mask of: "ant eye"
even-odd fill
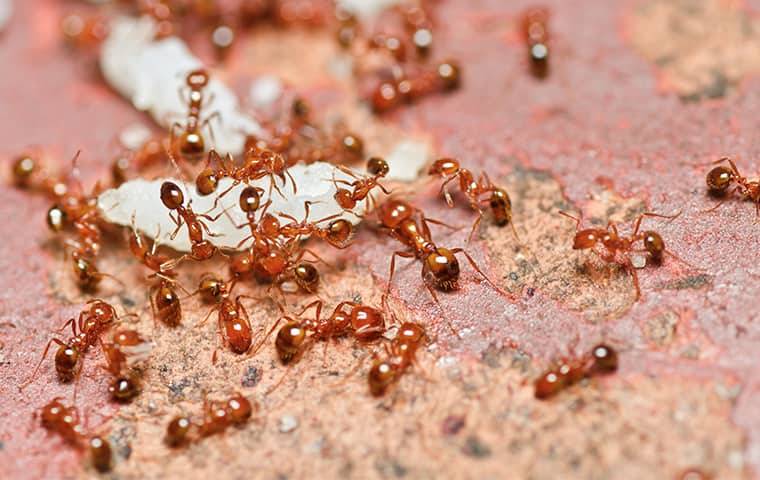
[[[706,182],[709,190],[715,194],[722,194],[727,190],[733,179],[733,172],[728,168],[723,166],[719,166],[712,169],[708,174],[706,178]]]

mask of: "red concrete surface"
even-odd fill
[[[419,266],[399,270],[394,288],[411,309],[438,322],[437,332],[446,350],[464,357],[479,357],[492,345],[512,345],[544,362],[566,351],[571,343],[586,347],[604,337],[622,349],[620,377],[641,374],[662,378],[685,378],[704,383],[725,379],[742,385],[731,419],[746,435],[745,461],[756,471],[760,466],[759,350],[760,328],[758,322],[760,228],[752,204],[732,199],[714,213],[701,212],[715,204],[704,189],[705,162],[727,154],[739,159],[740,168],[752,177],[760,171],[760,146],[755,140],[760,127],[760,78],[746,78],[722,99],[683,103],[675,93],[660,89],[657,69],[633,49],[626,35],[635,3],[603,0],[549,1],[554,49],[550,78],[540,82],[527,75],[523,52],[513,28],[518,13],[534,2],[487,0],[471,2],[441,2],[440,51],[448,51],[465,65],[463,90],[390,114],[387,118],[405,130],[430,132],[441,155],[456,156],[473,169],[486,168],[493,178],[540,169],[561,186],[568,207],[582,210],[593,203],[589,196],[610,189],[622,198],[643,200],[648,211],[683,213],[672,223],[654,223],[674,253],[699,268],[694,271],[671,264],[639,271],[643,298],[615,317],[593,323],[537,284],[532,295],[521,289],[513,299],[483,286],[463,261],[464,285],[456,295],[441,295],[441,303],[450,322],[464,334],[457,340],[442,327],[437,308],[419,284]],[[71,390],[43,375],[21,394],[16,388],[28,375],[51,331],[80,308],[50,295],[49,275],[61,266],[56,250],[45,247],[49,237],[43,221],[45,202],[2,183],[0,187],[1,234],[0,367],[0,478],[59,478],[80,468],[78,456],[52,439],[33,423],[32,412],[56,394],[70,398]],[[60,47],[56,26],[60,13],[59,1],[18,2],[16,15],[0,39],[0,155],[5,161],[29,145],[45,145],[65,163],[74,150],[83,149],[82,165],[87,177],[96,178],[107,163],[115,131],[134,120],[146,120],[100,82],[89,64]],[[641,323],[665,311],[679,312],[678,333],[693,338],[702,353],[695,361],[652,346],[642,333]],[[105,400],[105,381],[95,376],[97,362],[89,362],[76,400],[81,411],[93,412],[89,423],[96,425],[116,408]],[[387,277],[390,241],[369,241],[358,257],[380,280]],[[427,190],[417,201],[431,216],[454,222],[469,218],[459,211],[449,212]],[[662,284],[698,274],[710,277],[700,288],[662,289]],[[476,241],[471,250],[489,274],[495,274],[486,242]],[[466,239],[466,231],[440,236],[442,242],[460,246]],[[516,218],[521,233],[532,229]],[[747,2],[747,7],[760,8],[760,2]]]

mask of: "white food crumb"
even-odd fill
[[[12,0],[0,0],[0,32],[4,29],[11,17],[12,11],[13,10],[12,5]]]
[[[420,171],[429,161],[431,157],[430,149],[427,143],[414,140],[403,140],[396,144],[393,150],[385,158],[390,168],[387,179],[408,182],[414,181],[418,178]]]
[[[631,264],[632,264],[634,268],[641,269],[645,267],[646,265],[646,256],[645,256],[641,254],[634,254],[631,258]]]
[[[403,3],[403,0],[338,0],[337,3],[338,7],[361,17],[367,18],[376,16],[385,9],[398,4]]]
[[[282,83],[278,77],[271,75],[268,75],[257,78],[252,84],[249,93],[250,101],[254,107],[264,108],[270,106],[282,96],[283,88]]]
[[[184,225],[174,238],[169,238],[176,227],[169,215],[169,211],[160,201],[160,188],[164,181],[173,181],[183,190],[186,205],[192,199],[192,209],[196,214],[207,213],[213,217],[227,209],[227,214],[223,214],[214,222],[206,222],[211,232],[218,236],[205,237],[218,247],[242,250],[251,245],[251,240],[238,246],[250,233],[249,227],[237,229],[236,225],[246,224],[246,216],[238,206],[240,191],[247,186],[244,182],[235,187],[220,200],[216,208],[212,209],[218,193],[225,192],[234,181],[228,178],[220,180],[216,193],[206,196],[198,195],[194,184],[170,178],[151,180],[137,179],[126,182],[118,188],[105,191],[98,197],[98,205],[106,222],[127,226],[131,225],[133,214],[137,229],[152,239],[159,236],[159,243],[170,247],[180,252],[190,251],[187,229]],[[300,223],[305,215],[304,202],[312,202],[309,220],[314,221],[336,214],[355,224],[359,222],[360,218],[341,209],[333,198],[336,188],[332,180],[334,174],[336,179],[352,181],[351,177],[325,162],[316,162],[309,165],[297,164],[288,170],[295,180],[298,193],[293,194],[291,181],[283,186],[278,178],[276,183],[286,198],[273,191],[267,212],[277,215],[281,212],[292,216]],[[270,184],[269,176],[249,183],[268,192]],[[353,211],[360,215],[364,213],[365,204],[362,200]],[[261,205],[266,203],[269,194],[263,193]],[[288,223],[293,221],[280,216],[281,223]]]
[[[176,36],[154,41],[155,23],[149,18],[120,17],[113,22],[110,35],[103,44],[100,56],[100,67],[107,82],[122,95],[131,101],[136,108],[148,112],[156,122],[164,128],[170,129],[175,122],[183,123],[188,110],[185,78],[188,72],[203,67],[201,61],[192,54],[183,41]],[[260,125],[251,117],[240,111],[237,97],[231,90],[212,74],[208,85],[204,90],[204,97],[207,103],[203,109],[201,121],[218,111],[218,116],[211,120],[209,125],[213,131],[213,139],[208,131],[203,132],[218,151],[235,155],[242,154],[246,134],[262,134]]]
[[[124,128],[120,133],[119,138],[121,145],[130,150],[138,150],[151,136],[151,130],[143,124],[139,123],[133,123]]]

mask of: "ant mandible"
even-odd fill
[[[669,216],[648,212],[640,214],[634,222],[633,233],[629,236],[620,236],[615,222],[609,221],[606,228],[594,228],[580,229],[581,219],[560,210],[561,215],[568,217],[576,222],[576,232],[573,243],[573,250],[591,250],[599,256],[604,262],[622,264],[632,275],[636,292],[636,301],[640,298],[641,294],[637,272],[632,262],[631,254],[636,252],[645,253],[655,265],[661,264],[666,253],[686,265],[692,266],[666,249],[661,235],[655,231],[647,231],[639,233],[641,222],[646,217],[652,217],[672,219],[677,218],[681,213]],[[643,249],[634,249],[634,242],[643,241]],[[596,246],[602,246],[603,250],[595,250]],[[619,256],[623,256],[622,261]]]
[[[93,436],[88,439],[83,427],[80,422],[79,413],[75,406],[67,407],[60,401],[60,397],[56,397],[39,411],[42,427],[59,435],[67,443],[79,449],[83,448],[86,442],[89,452],[91,462],[94,468],[100,472],[110,471],[112,467],[112,450],[109,442],[101,436]]]
[[[546,399],[556,395],[561,391],[575,384],[584,378],[593,376],[610,374],[616,372],[618,365],[618,356],[616,351],[610,346],[603,344],[599,344],[592,349],[590,353],[578,359],[560,361],[556,366],[543,373],[534,383],[534,396],[538,399]]]
[[[453,207],[454,203],[451,195],[447,188],[448,183],[459,179],[459,189],[467,198],[472,209],[478,212],[478,216],[471,229],[468,239],[469,244],[484,214],[481,204],[487,201],[495,223],[499,226],[510,225],[515,238],[519,240],[512,218],[511,200],[506,190],[495,186],[485,172],[481,173],[480,177],[476,180],[472,172],[468,169],[461,167],[458,160],[451,158],[442,158],[435,161],[428,171],[429,175],[441,176],[444,180],[440,189],[448,206]],[[489,195],[489,198],[481,198],[485,195]]]
[[[39,362],[33,372],[31,377],[22,385],[22,389],[33,381],[53,342],[59,346],[55,356],[55,366],[59,379],[64,382],[68,382],[74,379],[80,370],[81,361],[87,350],[97,342],[105,331],[109,329],[119,318],[114,308],[102,300],[96,299],[88,302],[86,309],[81,312],[77,321],[73,317],[63,325],[60,330],[64,329],[71,324],[72,336],[66,343],[57,338],[50,339]]]
[[[716,196],[725,196],[728,192],[729,188],[734,185],[731,194],[737,193],[744,199],[749,199],[755,204],[756,210],[756,215],[760,217],[760,180],[749,181],[746,177],[741,174],[732,159],[728,157],[724,157],[713,163],[720,163],[727,162],[729,167],[722,165],[714,167],[706,176],[706,183],[710,193]],[[724,200],[708,211],[714,210],[718,208],[726,201]]]

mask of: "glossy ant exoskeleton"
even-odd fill
[[[412,71],[400,67],[383,76],[370,95],[370,102],[373,109],[376,113],[382,113],[397,107],[404,102],[414,102],[425,96],[435,93],[449,91],[457,89],[461,82],[461,74],[458,62],[451,60],[439,63],[434,69],[425,68]]]
[[[246,353],[250,348],[252,341],[252,330],[247,311],[240,301],[241,298],[248,298],[244,295],[238,295],[234,302],[230,296],[235,282],[228,283],[218,278],[204,276],[196,293],[200,293],[204,299],[212,298],[215,304],[206,316],[197,326],[203,325],[215,310],[218,315],[218,331],[224,342],[232,352],[239,354]],[[213,359],[217,358],[215,349]]]
[[[548,29],[549,11],[545,8],[531,8],[524,13],[522,19],[522,32],[528,49],[531,71],[536,78],[543,78],[548,74],[549,68],[549,33]]]
[[[258,406],[239,393],[236,393],[224,402],[204,400],[203,413],[203,419],[201,423],[193,423],[188,416],[179,416],[172,419],[168,425],[164,440],[167,445],[174,448],[183,446],[209,436],[223,432],[231,426],[245,424],[250,418]]]
[[[31,377],[22,385],[22,389],[33,381],[53,342],[59,346],[55,356],[55,366],[59,379],[64,382],[72,381],[78,374],[81,368],[81,361],[88,349],[96,344],[104,333],[119,319],[114,308],[109,304],[101,300],[96,299],[88,302],[86,309],[82,311],[77,319],[72,318],[63,325],[62,330],[71,324],[72,336],[66,343],[57,338],[50,339],[39,362],[33,372]]]
[[[754,203],[756,208],[756,215],[760,217],[760,180],[751,181],[741,174],[733,161],[728,157],[724,157],[713,163],[718,163],[727,162],[729,167],[721,165],[713,168],[706,176],[706,183],[710,193],[716,196],[724,196],[728,194],[731,186],[734,186],[730,193],[732,194],[737,193],[744,199],[748,199]],[[725,200],[724,200],[708,211],[714,210],[721,206]]]
[[[400,326],[396,336],[392,341],[387,350],[387,358],[374,360],[368,374],[368,382],[370,393],[374,396],[382,396],[391,385],[399,380],[401,376],[415,361],[416,352],[422,345],[426,337],[425,329],[417,323],[405,322]]]
[[[457,160],[452,158],[442,158],[435,161],[428,171],[429,175],[441,176],[444,180],[440,190],[443,195],[448,206],[453,207],[454,203],[451,195],[447,188],[447,184],[458,179],[460,191],[467,197],[471,208],[478,212],[478,216],[470,232],[467,242],[471,240],[484,214],[481,204],[487,202],[495,222],[499,226],[510,225],[516,239],[519,240],[512,218],[511,200],[506,190],[495,186],[484,171],[476,181],[474,174],[468,169],[462,168]],[[482,198],[487,194],[488,198]]]
[[[205,127],[210,125],[210,121],[219,116],[219,112],[215,112],[201,121],[201,112],[204,102],[204,96],[203,91],[209,83],[209,75],[206,70],[198,69],[188,73],[186,77],[186,85],[189,89],[188,110],[185,126],[177,122],[173,123],[170,132],[170,156],[178,153],[184,158],[196,160],[202,156],[206,148],[206,144],[201,130]],[[175,131],[178,127],[182,132],[179,137],[175,137]]]
[[[102,347],[107,364],[106,370],[115,377],[109,388],[109,392],[114,400],[125,402],[129,401],[139,394],[138,380],[133,370],[134,365],[147,359],[151,347],[136,330],[117,330],[109,343],[102,342]]]
[[[367,204],[366,211],[370,211],[374,209],[375,201],[371,193],[374,188],[378,188],[387,195],[392,194],[378,181],[389,173],[389,167],[387,163],[384,159],[377,157],[371,157],[367,163],[367,170],[369,176],[362,178],[358,177],[353,171],[339,164],[336,168],[354,178],[356,180],[350,182],[345,180],[332,180],[336,187],[334,198],[340,207],[355,214],[353,210],[359,202],[367,199]],[[338,184],[347,185],[349,189],[338,187]]]
[[[631,273],[636,291],[636,301],[640,298],[641,293],[639,283],[638,276],[631,257],[631,253],[644,253],[656,265],[661,264],[666,253],[687,266],[692,266],[666,249],[661,235],[655,231],[647,231],[639,233],[641,222],[646,217],[652,217],[672,219],[677,218],[680,214],[668,216],[647,212],[638,216],[634,223],[633,233],[629,236],[620,236],[615,222],[609,221],[606,228],[594,228],[580,229],[581,219],[561,211],[560,214],[576,221],[576,232],[573,243],[573,250],[591,250],[599,256],[604,262],[620,264]],[[634,244],[641,240],[644,248],[638,249],[634,248]],[[603,249],[596,249],[597,245]]]
[[[110,471],[112,467],[112,450],[109,442],[105,438],[96,435],[89,438],[80,422],[79,413],[75,407],[67,407],[60,401],[60,397],[56,397],[39,411],[42,427],[59,435],[65,442],[78,449],[82,449],[86,446],[89,452],[91,462],[94,468],[100,472]]]
[[[617,352],[610,346],[601,344],[594,347],[589,354],[577,359],[561,361],[554,367],[543,373],[534,383],[534,394],[537,399],[547,399],[557,394],[561,391],[588,377],[613,373],[617,370],[618,364]]]

